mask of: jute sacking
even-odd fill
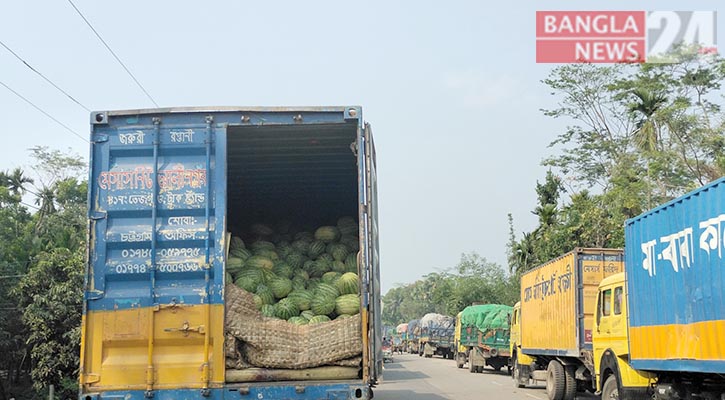
[[[359,317],[346,318],[318,324],[306,325],[295,325],[279,319],[263,317],[254,304],[253,295],[230,283],[225,288],[226,316],[225,315],[227,333],[239,340],[243,359],[255,367],[301,369],[334,364],[362,354],[362,339],[361,322]]]

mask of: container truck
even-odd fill
[[[509,365],[510,351],[510,333],[509,320],[513,308],[509,306],[496,304],[488,304],[484,305],[474,305],[466,307],[460,314],[460,335],[459,344],[467,349],[462,355],[459,351],[456,361],[459,368],[468,361],[470,372],[483,372],[485,366],[489,366],[495,370],[500,370],[504,367]]]
[[[523,387],[531,381],[544,381],[549,399],[574,399],[575,392],[586,389],[593,391],[596,384],[593,357],[592,331],[594,323],[598,285],[604,278],[623,271],[623,251],[618,249],[578,248],[521,275],[521,300],[515,305],[511,323],[511,340],[512,376],[516,387]]]
[[[89,202],[89,243],[83,316],[80,371],[80,400],[125,399],[329,399],[369,399],[382,371],[379,264],[375,149],[370,125],[364,122],[360,106],[343,107],[253,108],[174,108],[95,112],[91,114]],[[352,216],[355,247],[360,247],[352,261],[359,277],[359,313],[348,319],[358,328],[346,340],[360,345],[351,350],[360,358],[345,367],[327,366],[309,373],[304,370],[264,367],[232,370],[225,355],[238,350],[226,336],[240,333],[224,331],[231,308],[225,293],[237,288],[228,282],[227,265],[230,232],[257,221],[287,221],[302,227],[333,225],[340,216]],[[320,328],[309,325],[298,327],[281,320],[271,321],[293,333]],[[299,348],[293,340],[291,350],[281,355],[294,356],[299,351],[317,353],[318,348]],[[330,372],[342,369],[349,372],[344,378]]]
[[[455,319],[451,317],[433,313],[428,313],[420,321],[421,332],[419,342],[419,354],[427,358],[431,358],[435,355],[439,355],[444,358],[453,359],[453,348],[455,325]]]
[[[721,179],[627,221],[625,225],[625,273],[612,276],[602,281],[599,287],[597,312],[593,336],[597,388],[604,398],[673,400],[696,399],[725,400],[725,262],[723,258],[725,218],[725,179]]]

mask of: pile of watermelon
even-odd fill
[[[360,305],[357,254],[359,249],[358,224],[353,217],[341,217],[336,225],[322,226],[312,231],[293,232],[285,226],[276,229],[264,224],[253,224],[245,234],[248,244],[239,236],[232,236],[226,266],[226,280],[253,294],[258,309],[264,316],[286,320],[295,324],[313,324],[352,316],[359,313]]]

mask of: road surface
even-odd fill
[[[385,363],[382,383],[374,389],[375,400],[479,400],[483,399],[502,400],[530,400],[535,399],[546,400],[547,396],[543,386],[529,386],[524,389],[515,388],[511,379],[504,368],[502,372],[496,372],[488,367],[480,374],[470,373],[467,368],[458,369],[454,361],[441,358],[437,356],[429,359],[410,354],[394,355],[394,362]],[[599,397],[589,395],[576,398],[593,400]]]

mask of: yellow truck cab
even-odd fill
[[[534,358],[526,355],[521,352],[521,326],[520,322],[521,308],[521,303],[517,302],[514,306],[510,321],[510,353],[509,366],[512,372],[512,377],[517,387],[521,388],[525,387],[529,379],[529,367],[535,360]]]
[[[627,302],[627,292],[624,273],[618,273],[604,279],[600,282],[597,299],[597,311],[593,334],[593,348],[597,391],[602,393],[602,399],[618,398],[623,399],[642,399],[651,398],[647,394],[648,389],[654,381],[654,376],[645,372],[633,369],[629,363],[629,345],[627,323],[628,319]]]
[[[463,368],[467,361],[467,347],[462,345],[461,344],[461,316],[462,312],[459,312],[456,317],[456,321],[454,337],[454,358],[456,362],[458,368]]]

